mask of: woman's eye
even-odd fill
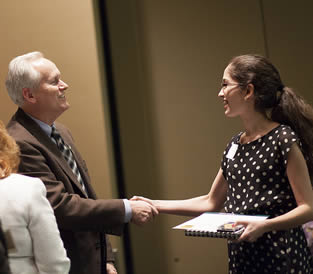
[[[222,88],[226,88],[227,87],[227,83],[223,83],[221,84]]]

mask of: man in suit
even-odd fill
[[[47,59],[39,52],[33,52],[14,58],[10,63],[6,86],[10,97],[19,108],[7,125],[7,130],[15,139],[21,150],[21,161],[19,172],[26,175],[40,178],[44,183],[47,189],[47,196],[54,210],[60,232],[71,263],[70,273],[77,274],[87,274],[117,273],[112,263],[113,259],[110,245],[105,234],[121,235],[125,223],[131,221],[136,224],[142,224],[152,219],[158,212],[154,207],[146,203],[124,199],[112,199],[108,200],[96,199],[96,195],[90,183],[90,179],[86,164],[76,148],[69,130],[63,125],[55,121],[59,116],[70,107],[66,97],[67,84],[60,79],[60,72],[54,63]]]

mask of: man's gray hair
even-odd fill
[[[22,93],[23,88],[31,88],[29,89],[35,88],[39,85],[41,78],[41,74],[36,70],[32,66],[31,62],[38,59],[43,58],[43,54],[37,51],[36,52],[32,52],[16,57],[10,62],[8,72],[7,79],[5,83],[9,95],[12,100],[16,105],[20,106],[24,103],[23,91]]]

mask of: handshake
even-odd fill
[[[158,215],[159,213],[158,209],[157,208],[152,201],[152,200],[142,197],[138,196],[135,196],[130,199],[130,204],[132,211],[132,215],[131,222],[137,225],[142,225],[154,219],[154,217]]]

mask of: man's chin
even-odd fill
[[[64,112],[70,108],[70,105],[68,104],[64,105],[62,105],[59,111],[58,116],[58,117],[62,115]]]
[[[70,107],[70,105],[67,101],[66,103],[62,105],[63,112],[69,109]]]

